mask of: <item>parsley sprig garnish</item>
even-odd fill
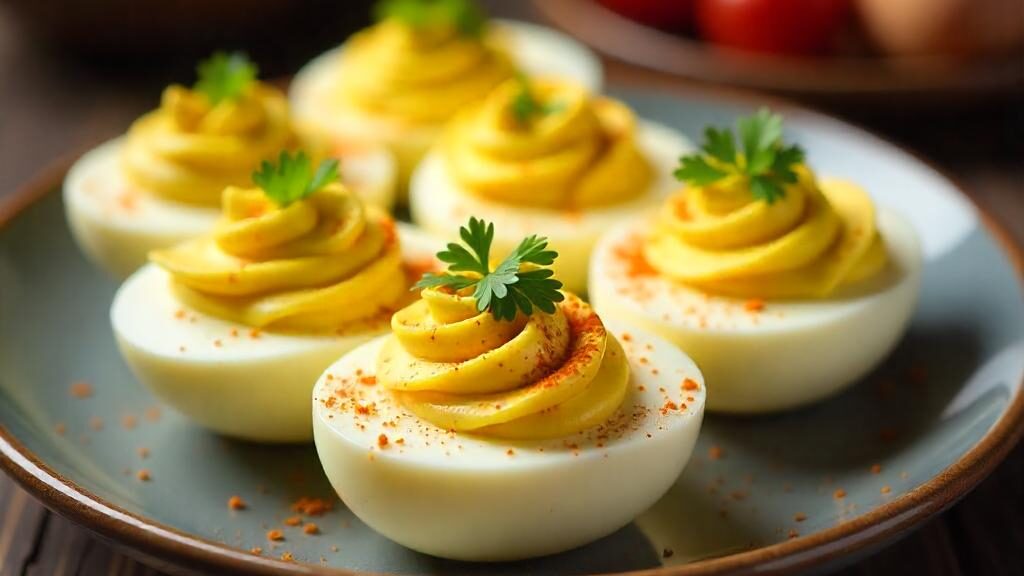
[[[742,153],[738,153],[734,135],[730,129],[705,128],[705,140],[699,152],[681,157],[679,168],[673,173],[677,179],[695,186],[705,186],[734,175],[746,178],[753,196],[770,204],[785,195],[785,185],[795,183],[798,179],[794,167],[804,160],[804,151],[797,145],[784,146],[782,139],[782,117],[763,108],[755,114],[738,120],[737,127],[742,147]]]
[[[520,73],[517,77],[518,86],[517,91],[509,104],[509,110],[518,125],[524,126],[528,124],[535,118],[557,112],[563,108],[562,103],[544,103],[537,98],[534,90],[528,78]]]
[[[400,21],[413,28],[419,29],[437,26],[450,25],[461,35],[472,38],[480,38],[486,25],[487,15],[474,0],[381,0],[374,6],[374,13],[377,20],[394,19]]]
[[[253,182],[262,189],[267,196],[282,208],[307,197],[329,184],[339,180],[339,163],[337,159],[322,160],[314,173],[309,156],[301,151],[292,156],[286,151],[282,151],[276,165],[268,161],[263,161],[258,171],[254,172],[252,176]]]
[[[256,78],[258,73],[258,68],[244,53],[238,52],[229,53],[217,52],[197,66],[198,79],[193,88],[206,96],[212,106],[222,101],[237,99]]]
[[[556,303],[565,299],[560,290],[562,283],[552,278],[552,269],[522,265],[550,266],[558,256],[557,252],[547,249],[548,242],[546,238],[533,235],[526,238],[491,271],[489,256],[494,234],[494,225],[471,216],[467,225],[459,228],[463,244],[449,243],[447,249],[437,254],[438,259],[448,264],[448,271],[440,274],[426,273],[413,288],[446,288],[457,291],[476,286],[473,294],[478,312],[490,311],[495,318],[501,320],[514,320],[518,310],[530,315],[535,307],[546,313],[554,313]]]

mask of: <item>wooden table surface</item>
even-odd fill
[[[189,78],[191,66],[113,65],[101,58],[83,58],[47,49],[29,40],[0,8],[0,200],[58,156],[122,132],[136,115],[156,105],[160,87],[169,81]],[[903,540],[869,558],[837,572],[843,576],[904,574],[1024,576],[1024,444],[1020,445],[971,495]],[[867,119],[869,126],[923,154],[960,179],[975,199],[1009,230],[1017,245],[1024,245],[1024,108],[1019,101],[915,118],[908,114]],[[42,575],[158,574],[91,536],[89,532],[52,513],[0,474],[0,574]],[[609,81],[667,83],[666,79],[619,64],[609,63]],[[300,60],[275,64],[278,72],[293,68]]]

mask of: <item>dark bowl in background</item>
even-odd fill
[[[372,0],[0,0],[0,7],[5,8],[20,31],[53,48],[87,58],[191,61],[216,49],[244,49],[269,69],[265,73],[281,74],[324,49],[339,43],[353,31],[368,23]]]

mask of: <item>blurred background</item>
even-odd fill
[[[947,166],[1010,188],[1020,186],[1024,110],[1024,0],[487,0],[482,3],[495,15],[543,21],[576,36],[606,57],[609,82],[681,88],[697,83],[762,90],[803,101],[874,128]],[[259,63],[263,77],[283,77],[369,21],[371,0],[148,0],[0,0],[0,192],[14,189],[52,158],[122,132],[133,118],[156,105],[162,87],[171,82],[192,82],[194,63],[216,49],[243,49]],[[991,207],[1019,227],[1024,218],[1021,204],[990,198]],[[995,164],[1005,168],[992,175]]]
[[[757,90],[796,100],[866,126],[932,160],[964,185],[973,198],[1011,233],[1018,245],[1024,244],[1024,0],[491,0],[483,2],[492,15],[539,21],[558,27],[591,46],[604,57],[608,83],[652,86],[668,90],[683,90],[696,85]],[[262,77],[283,79],[317,54],[340,43],[352,31],[369,23],[370,0],[0,0],[0,201],[61,156],[73,154],[125,130],[134,118],[157,105],[161,89],[170,82],[192,83],[195,62],[215,49],[244,49],[260,65]],[[1024,523],[1010,522],[1003,503],[1021,501],[1024,488],[1024,447],[1018,447],[1005,463],[965,501],[900,544],[850,570],[848,574],[907,573],[948,574],[1019,574]],[[55,532],[70,546],[87,547],[97,570],[123,558],[57,517],[46,531]],[[22,497],[26,526],[48,516],[44,509]],[[19,492],[0,476],[0,510]],[[15,563],[22,545],[30,555],[32,540],[18,541],[6,562]]]

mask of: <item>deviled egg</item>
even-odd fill
[[[776,411],[800,406],[830,396],[865,375],[891,351],[906,329],[919,293],[922,259],[917,236],[908,222],[888,209],[877,209],[867,192],[847,180],[817,179],[804,163],[802,149],[782,144],[781,118],[764,110],[738,123],[743,142],[739,150],[731,131],[709,128],[702,152],[683,158],[677,174],[688,185],[665,203],[657,219],[632,221],[610,231],[598,244],[590,270],[590,299],[600,314],[658,333],[688,352],[703,370],[710,388],[709,410],[740,413]]]
[[[293,157],[284,152],[277,166],[266,163],[253,177],[259,188],[225,188],[222,215],[213,232],[150,254],[151,262],[130,277],[116,293],[110,315],[118,344],[130,368],[157,396],[203,426],[226,435],[264,442],[303,442],[311,437],[309,394],[315,379],[339,356],[389,329],[390,314],[410,300],[410,278],[434,261],[427,240],[408,230],[397,230],[393,221],[379,210],[364,206],[356,195],[337,182],[337,161],[324,161],[314,175],[308,158],[301,152]]]
[[[492,271],[487,261],[494,229],[475,219],[461,232],[466,244],[438,254],[453,272],[424,276],[422,298],[392,316],[393,333],[355,349],[329,368],[318,381],[313,395],[315,445],[327,476],[349,509],[372,528],[400,544],[431,555],[471,561],[513,560],[555,553],[588,543],[621,528],[659,499],[676,480],[690,456],[700,428],[705,396],[701,373],[685,354],[661,338],[614,323],[606,325],[586,303],[561,288],[548,267],[554,259],[543,238],[529,237]]]
[[[369,145],[332,150],[318,137],[311,137],[292,120],[285,95],[276,88],[256,80],[256,67],[241,54],[218,54],[198,66],[199,81],[191,89],[175,84],[164,90],[160,107],[135,121],[125,136],[110,140],[84,155],[70,170],[64,188],[65,207],[70,226],[79,245],[90,258],[117,277],[125,277],[146,262],[146,254],[153,249],[164,248],[209,231],[219,217],[221,193],[226,186],[245,186],[261,161],[273,158],[280,150],[311,146],[319,156],[332,155],[341,158],[344,181],[368,202],[389,210],[394,200],[396,173],[395,161],[385,147]]]
[[[343,45],[320,56],[297,73],[290,94],[296,116],[321,128],[328,137],[337,142],[385,144],[392,150],[398,161],[402,195],[412,170],[440,133],[443,125],[458,111],[480,99],[500,83],[518,73],[571,77],[594,91],[602,86],[602,69],[599,61],[588,49],[563,34],[542,26],[505,20],[490,21],[473,0],[380,1],[376,8],[378,23],[350,37]]]
[[[438,146],[423,161],[413,177],[409,196],[412,219],[429,233],[446,239],[470,213],[493,221],[499,226],[494,248],[500,253],[510,251],[521,236],[537,232],[546,235],[561,255],[555,270],[570,291],[585,291],[590,253],[600,234],[619,222],[651,210],[676,187],[670,172],[679,155],[689,148],[684,137],[667,127],[636,119],[627,105],[610,98],[594,96],[586,88],[565,80],[530,80],[521,77],[504,83],[481,103],[461,113],[448,126]]]

